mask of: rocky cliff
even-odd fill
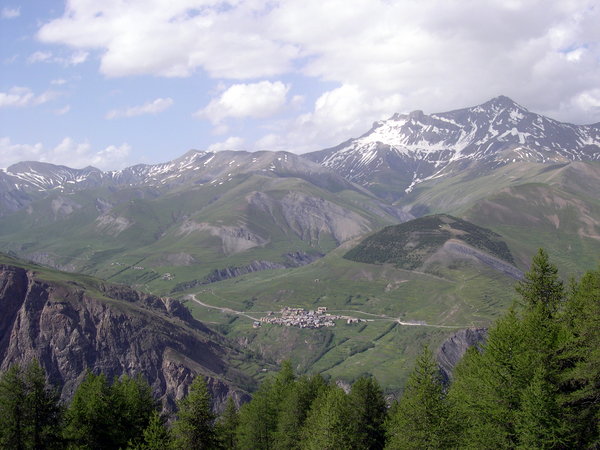
[[[487,329],[483,328],[469,328],[460,330],[451,336],[442,343],[436,354],[436,359],[444,382],[447,383],[452,379],[452,372],[454,368],[463,356],[469,347],[481,345],[485,340],[487,336]]]
[[[239,402],[247,396],[246,390],[253,388],[252,379],[234,367],[245,364],[251,358],[240,348],[193,318],[185,307],[178,301],[142,294],[125,287],[107,285],[94,279],[81,277],[71,282],[65,274],[0,263],[0,371],[14,364],[25,364],[36,357],[48,374],[51,382],[61,387],[62,397],[68,400],[88,370],[104,373],[110,378],[125,374],[132,375],[141,374],[147,379],[167,410],[172,410],[176,399],[182,398],[196,373],[206,377],[217,409],[230,394]]]

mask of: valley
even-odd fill
[[[425,344],[435,351],[458,330],[485,329],[508,309],[516,297],[512,286],[522,277],[538,247],[545,248],[564,275],[576,277],[598,265],[600,252],[600,124],[575,126],[532,113],[503,95],[475,107],[429,115],[417,111],[376,122],[371,130],[336,147],[302,155],[287,152],[191,151],[172,161],[155,165],[137,165],[118,171],[76,169],[39,162],[21,162],[0,172],[0,251],[7,254],[3,262],[37,274],[57,274],[62,283],[77,282],[83,299],[102,285],[129,285],[143,296],[180,302],[192,313],[181,326],[212,349],[219,347],[220,371],[204,368],[201,354],[176,353],[171,360],[182,366],[175,384],[186,385],[192,372],[218,379],[242,397],[285,359],[300,373],[318,373],[349,384],[364,375],[374,375],[388,393],[402,391],[414,361]],[[74,384],[86,367],[97,367],[97,351],[90,348],[89,359],[62,380]],[[27,355],[9,354],[0,346],[2,367]],[[165,312],[144,311],[139,314],[171,323]],[[130,364],[111,362],[115,375],[133,370]],[[120,308],[119,300],[100,292],[101,302]],[[159,393],[172,399],[181,393],[175,385]],[[18,324],[12,322],[8,346],[18,348],[13,336]],[[144,372],[156,377],[156,368]]]

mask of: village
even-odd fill
[[[254,321],[254,328],[260,327],[262,323],[266,323],[288,326],[293,326],[301,328],[311,328],[334,327],[336,320],[346,320],[347,324],[363,322],[366,320],[347,316],[337,315],[333,315],[327,312],[327,307],[319,307],[315,310],[306,310],[302,308],[285,307],[280,310],[280,316],[275,316],[275,312],[268,312],[267,316],[260,318],[260,321]]]

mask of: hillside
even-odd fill
[[[258,373],[261,363],[237,345],[212,330],[189,314],[188,310],[175,300],[142,294],[123,286],[112,285],[94,278],[60,272],[23,262],[0,254],[0,370],[5,370],[13,364],[26,364],[36,357],[45,370],[51,382],[61,387],[63,399],[69,398],[88,370],[106,374],[109,379],[122,374],[134,375],[141,374],[151,385],[155,396],[161,399],[166,409],[172,410],[176,399],[183,395],[194,376],[199,374],[208,378],[208,383],[217,407],[229,396],[242,400],[255,385],[254,375]]]
[[[492,264],[493,259],[499,259],[509,264],[514,264],[513,258],[506,244],[498,234],[458,218],[441,214],[419,218],[399,225],[389,226],[378,232],[366,238],[345,254],[345,258],[359,262],[375,264],[391,263],[402,269],[412,270],[420,268],[432,258],[435,254],[443,249],[453,249],[458,252],[466,255],[470,254],[485,262],[482,252],[492,257],[488,259],[488,264]],[[466,246],[473,248],[470,253]]]

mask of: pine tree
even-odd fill
[[[358,448],[360,440],[358,424],[354,419],[352,401],[340,387],[333,387],[325,392],[314,404],[310,411],[303,428],[303,439],[301,443],[301,448],[311,450],[333,450]]]
[[[407,382],[406,387],[392,417],[390,417],[387,426],[388,438],[387,449],[433,449],[446,448],[448,439],[446,423],[447,425],[448,410],[439,371],[433,359],[430,349],[426,348],[417,360],[416,365]]]
[[[132,444],[139,442],[143,439],[143,432],[148,425],[151,417],[157,406],[150,387],[146,381],[139,375],[134,378],[125,375],[114,381],[110,389],[112,406],[115,412],[115,417],[118,417],[114,424],[115,433],[118,445],[124,447],[127,443]]]
[[[522,391],[520,407],[516,415],[516,431],[520,448],[564,448],[566,442],[567,428],[561,414],[560,407],[557,400],[556,387],[548,382],[546,370],[540,366],[536,370],[530,384]]]
[[[33,361],[25,370],[24,377],[26,391],[25,408],[27,414],[28,430],[29,440],[32,448],[39,449],[44,448],[48,449],[55,448],[62,448],[61,430],[62,422],[62,409],[59,402],[59,395],[56,389],[48,385],[45,372],[37,361]]]
[[[23,369],[16,364],[0,377],[0,448],[36,449],[45,448],[62,448],[60,436],[62,422],[62,412],[57,391],[47,384],[45,372],[36,360]]]
[[[569,422],[575,426],[575,438],[571,446],[575,448],[600,448],[600,268],[594,271],[590,271],[583,276],[579,283],[574,285],[567,301],[564,322],[569,338],[562,346],[561,360],[565,367],[561,375],[561,387],[563,391],[562,404],[563,408],[567,410],[569,417]]]
[[[386,404],[382,389],[374,378],[360,377],[352,386],[349,397],[353,406],[353,411],[355,419],[359,426],[359,444],[358,448],[369,449],[383,449],[385,444],[385,436],[384,423],[386,416]]]
[[[22,370],[18,365],[14,365],[7,370],[0,378],[0,448],[20,450],[26,448],[26,413],[25,409],[26,389],[22,374]]]
[[[88,372],[84,379],[77,389],[66,413],[66,426],[64,432],[65,438],[75,446],[92,449],[103,449],[118,448],[119,436],[115,426],[118,420],[118,413],[113,406],[111,391],[106,378],[103,374],[98,375]]]
[[[239,424],[239,413],[231,395],[227,400],[225,408],[223,412],[216,423],[216,431],[222,447],[229,450],[237,448],[237,428]]]
[[[274,448],[277,437],[276,436],[280,412],[285,398],[293,389],[295,377],[293,370],[289,361],[284,361],[280,370],[275,377],[262,383],[259,389],[253,396],[252,400],[240,409],[240,422],[237,435],[240,448],[245,449],[269,449]]]
[[[540,248],[535,256],[533,257],[530,269],[524,276],[523,280],[518,283],[515,290],[520,294],[523,303],[527,309],[531,309],[538,306],[546,315],[551,316],[557,311],[564,297],[564,286],[558,275],[558,270],[556,266],[550,263],[548,254],[545,250]]]
[[[153,410],[148,426],[143,430],[143,443],[135,448],[142,450],[167,450],[171,448],[172,444],[172,434],[165,424],[160,414],[157,410]]]
[[[274,440],[274,448],[281,449],[300,449],[301,432],[309,411],[314,401],[329,388],[322,376],[318,375],[313,376],[303,376],[298,378],[294,383],[290,385],[286,396],[282,399],[279,410],[277,427],[277,431]]]
[[[191,385],[187,396],[182,399],[178,404],[177,420],[174,424],[173,431],[175,438],[175,446],[183,450],[210,449],[218,448],[218,442],[214,425],[215,416],[212,412],[211,407],[211,401],[204,378],[198,375],[193,381]]]

